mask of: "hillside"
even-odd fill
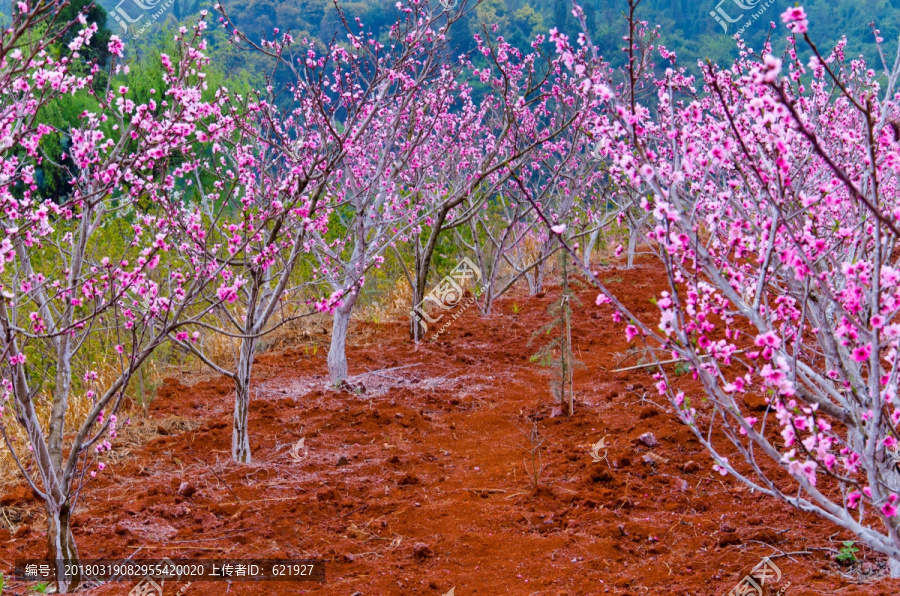
[[[721,63],[736,58],[737,49],[731,36],[741,30],[750,47],[759,49],[770,32],[770,21],[780,22],[779,15],[795,3],[788,0],[705,0],[699,2],[685,0],[643,0],[638,7],[638,17],[660,28],[663,43],[677,54],[684,65],[708,58]],[[497,23],[498,32],[519,47],[526,48],[534,36],[555,27],[574,37],[580,29],[571,14],[571,4],[565,0],[484,0],[475,7],[470,1],[471,9],[450,34],[459,52],[473,48],[472,34],[479,32],[483,23]],[[848,36],[848,55],[874,55],[874,45],[869,24],[874,18],[888,42],[895,40],[900,32],[900,6],[890,0],[810,0],[804,3],[822,46],[832,46],[844,34]],[[223,4],[237,25],[253,39],[258,39],[277,26],[281,31],[290,30],[297,37],[310,36],[326,42],[339,33],[341,27],[336,8],[331,0],[226,0]],[[621,62],[619,48],[625,28],[624,12],[628,9],[626,0],[584,0],[583,7],[595,42],[612,62]],[[367,26],[381,32],[395,20],[397,13],[391,0],[370,0],[340,3],[349,16],[359,18]],[[212,0],[186,0],[173,4],[168,13],[179,21],[213,5]],[[101,0],[101,4],[109,11],[119,7],[136,19],[141,11],[133,0]],[[111,19],[109,25],[114,30],[118,24]]]

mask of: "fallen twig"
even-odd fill
[[[615,373],[647,368],[669,364],[688,362],[686,359],[671,359],[664,361],[659,361],[622,368],[609,371],[610,372]],[[710,357],[712,355],[707,354],[698,356],[702,359]],[[747,351],[743,349],[734,352],[731,354],[738,354]]]
[[[235,498],[239,503],[241,500],[234,492],[227,483],[222,480],[211,466],[206,462],[195,457],[197,461],[206,465],[207,467],[213,474],[217,479]]]

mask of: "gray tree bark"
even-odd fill
[[[358,289],[346,295],[343,305],[337,308],[334,313],[331,342],[327,360],[327,364],[331,381],[334,386],[339,386],[346,380],[348,372],[348,366],[346,354],[346,337],[352,311],[358,297]]]

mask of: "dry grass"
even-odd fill
[[[140,418],[129,424],[121,426],[116,440],[113,444],[113,449],[104,456],[104,460],[110,463],[119,463],[129,458],[133,452],[157,437],[173,435],[193,430],[202,425],[200,421],[177,416],[170,416],[160,419]]]
[[[30,524],[35,516],[38,507],[34,506],[27,507],[21,507],[11,505],[7,506],[0,506],[0,526],[8,531],[12,535],[18,530],[20,526],[27,523]]]
[[[169,372],[169,367],[156,360],[150,360],[145,363],[140,375],[133,378],[126,393],[126,397],[118,415],[119,420],[131,417],[137,419],[141,418],[141,409],[155,397],[155,389]],[[65,429],[66,438],[70,440],[86,420],[95,403],[81,390],[71,392],[66,412]],[[112,384],[119,376],[118,364],[113,354],[107,354],[106,359],[100,360],[95,356],[92,358],[93,370],[99,376],[90,388],[99,393]],[[0,442],[0,494],[12,486],[22,483],[21,473],[10,451],[4,442]],[[26,466],[31,468],[26,451],[27,438],[21,426],[10,417],[6,427],[6,431],[14,445],[20,446],[19,458]],[[34,401],[38,419],[45,433],[47,432],[52,404],[52,396],[48,394],[39,394]],[[124,436],[128,436],[132,431],[131,427],[119,424],[118,439],[113,442],[114,446],[120,444]]]
[[[412,289],[405,277],[401,274],[399,279],[368,299],[363,293],[363,299],[355,310],[356,319],[377,324],[409,320],[409,316],[412,306]]]
[[[70,431],[79,426],[85,421],[93,404],[84,394],[70,397],[69,406],[66,416],[66,430]],[[20,471],[10,451],[4,441],[0,446],[0,489],[20,482]],[[51,400],[45,396],[38,396],[35,400],[35,407],[37,415],[43,429],[48,429],[51,406]],[[13,444],[20,446],[27,446],[28,442],[25,432],[18,423],[6,424],[6,432]],[[19,457],[28,467],[26,448],[20,448]],[[11,417],[6,420],[12,421]]]

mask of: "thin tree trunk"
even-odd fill
[[[424,299],[427,281],[427,276],[430,265],[430,260],[434,250],[427,250],[423,253],[417,243],[415,253],[414,276],[413,285],[412,304],[413,310],[410,330],[413,341],[418,342],[422,340],[424,336],[425,330],[423,326],[428,324],[423,322],[417,314],[417,310]]]
[[[529,295],[533,296],[543,291],[543,285],[545,268],[545,263],[543,262],[536,266],[534,283],[534,287],[530,288],[531,294]]]
[[[334,313],[332,334],[330,348],[327,358],[327,363],[331,382],[336,387],[340,386],[347,378],[348,366],[346,355],[346,336],[352,311],[358,296],[358,290],[347,295],[343,305],[337,308]]]
[[[638,233],[637,224],[634,224],[632,228],[629,231],[629,237],[627,255],[627,268],[630,269],[633,267]]]
[[[600,234],[601,228],[599,227],[591,233],[588,240],[585,243],[582,260],[585,269],[591,269],[591,264],[590,260],[595,244],[596,246]]]
[[[424,298],[428,275],[432,261],[436,244],[450,208],[445,206],[436,213],[434,222],[426,244],[420,251],[418,242],[416,242],[416,257],[412,306],[414,312],[417,307]],[[420,323],[413,314],[413,320],[411,324],[411,338],[417,342],[424,338],[425,331],[420,327]]]
[[[77,570],[78,555],[77,549],[71,529],[71,511],[68,503],[58,506],[52,503],[47,503],[49,557],[53,560],[56,568],[57,586],[58,593],[69,593],[80,585],[81,578],[79,574],[72,576],[66,576],[65,571],[69,565],[74,565]]]
[[[69,338],[61,335],[57,340],[57,368],[55,378],[56,382],[53,393],[53,400],[49,427],[48,446],[52,465],[56,470],[60,470],[62,465],[62,443],[65,430],[65,417],[70,389],[72,372],[71,365],[71,348]]]
[[[251,452],[249,444],[248,421],[250,395],[249,393],[256,338],[243,338],[241,342],[238,369],[235,378],[235,387],[236,391],[233,426],[232,445],[232,457],[235,462],[244,463],[251,463]]]
[[[423,325],[426,325],[421,319],[417,312],[424,297],[424,292],[420,293],[417,287],[413,289],[412,301],[413,307],[410,331],[411,339],[416,342],[420,342],[424,335]]]
[[[896,475],[893,462],[886,455],[880,469],[882,478],[886,479],[886,485],[892,494],[897,494],[900,490],[900,478]],[[888,566],[889,576],[893,579],[900,579],[900,560],[889,556],[888,561]],[[864,444],[864,440],[861,436],[858,440],[859,444]],[[862,449],[859,453],[865,453]]]
[[[482,314],[485,316],[490,316],[492,313],[492,308],[494,301],[495,297],[493,293],[493,279],[490,279],[486,287],[485,296],[485,300],[484,304],[482,308]]]
[[[140,397],[140,403],[142,410],[144,419],[147,418],[148,412],[148,407],[147,398],[145,390],[144,380],[143,373],[143,367],[141,366],[138,370],[138,374]]]

